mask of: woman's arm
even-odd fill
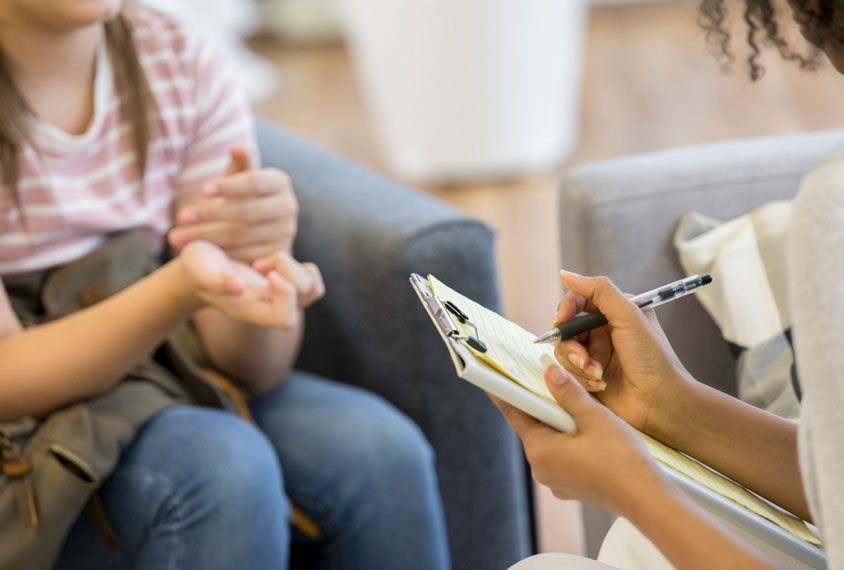
[[[626,517],[646,536],[675,567],[682,570],[693,569],[772,569],[778,566],[736,538],[713,520],[674,485],[666,485],[648,492],[638,492],[634,499],[639,504],[631,506]]]
[[[568,320],[581,310],[591,311],[598,307],[609,319],[610,325],[590,332],[579,339],[557,343],[557,359],[606,405],[633,426],[663,442],[699,460],[806,520],[810,519],[799,470],[797,451],[797,427],[795,423],[754,407],[694,380],[674,354],[652,311],[643,311],[635,307],[606,278],[587,278],[568,273],[563,275],[563,281],[570,291],[563,300],[556,321]],[[597,387],[589,384],[596,368],[603,384]]]
[[[579,383],[558,365],[552,364],[546,371],[546,384],[559,404],[571,414],[577,426],[572,432],[561,433],[539,422],[512,406],[494,398],[508,422],[521,438],[534,478],[540,483],[549,487],[557,498],[584,500],[627,518],[680,570],[718,569],[769,569],[777,567],[746,544],[737,540],[713,521],[674,485],[660,470],[637,435],[619,417],[593,400]]]
[[[654,414],[649,435],[695,458],[805,520],[812,521],[801,479],[797,448],[797,424],[755,407],[703,384],[692,381],[679,383],[673,405],[665,407]]]

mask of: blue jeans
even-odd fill
[[[100,492],[105,509],[122,542],[116,550],[108,550],[97,537],[87,516],[82,515],[71,531],[56,569],[114,568],[165,569],[288,569],[291,543],[307,545],[318,552],[319,568],[356,569],[441,569],[449,567],[446,535],[431,448],[417,427],[393,407],[372,393],[296,371],[282,387],[251,404],[256,426],[219,410],[188,406],[167,408],[145,424]],[[288,499],[320,527],[320,538],[310,539],[292,528]]]

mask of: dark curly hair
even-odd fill
[[[794,18],[814,45],[805,53],[796,52],[781,35],[776,10],[772,0],[746,0],[739,2],[732,0],[700,0],[698,23],[704,31],[707,44],[711,50],[722,62],[722,69],[729,72],[735,59],[730,47],[730,33],[725,27],[729,17],[729,10],[732,5],[743,4],[744,8],[742,16],[747,29],[747,41],[751,52],[747,59],[750,77],[754,82],[763,76],[764,68],[758,61],[761,53],[760,44],[775,48],[784,59],[798,64],[801,69],[815,70],[821,62],[821,47],[827,42],[833,41],[841,43],[844,38],[843,8],[839,0],[791,0]]]

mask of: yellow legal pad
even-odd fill
[[[480,338],[487,346],[487,351],[482,353],[470,348],[477,358],[537,395],[556,404],[544,381],[544,370],[540,360],[544,354],[553,357],[553,346],[546,344],[533,344],[534,335],[494,312],[451,289],[433,276],[428,275],[428,279],[435,295],[444,300],[452,301],[466,313],[477,327]],[[714,492],[769,520],[800,539],[815,545],[821,544],[817,537],[810,531],[803,520],[769,503],[740,485],[698,462],[643,433],[637,431],[644,441],[651,455],[657,460]],[[475,334],[474,329],[465,324],[456,323],[468,335]]]

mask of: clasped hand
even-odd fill
[[[171,246],[179,250],[192,241],[202,240],[214,243],[233,259],[249,263],[278,251],[290,252],[297,231],[298,213],[298,204],[288,176],[283,172],[275,168],[252,169],[248,153],[242,147],[235,147],[230,151],[231,157],[224,177],[212,180],[202,185],[200,197],[181,207],[176,216],[178,226],[171,231],[168,237]]]
[[[300,317],[300,311],[322,297],[325,290],[319,269],[313,263],[299,263],[288,253],[281,251],[259,259],[250,266],[230,258],[218,247],[206,241],[194,241],[187,245],[179,256],[189,290],[202,302],[216,308],[234,319],[274,328],[289,329],[297,325]]]
[[[300,263],[292,257],[292,246],[297,230],[298,204],[288,176],[276,168],[252,169],[248,152],[239,146],[230,151],[230,159],[225,176],[205,183],[201,188],[201,196],[182,207],[177,214],[178,226],[171,231],[168,238],[170,245],[180,252],[189,285],[201,300],[235,319],[278,328],[291,328],[297,324],[300,311],[323,296],[325,288],[319,269],[312,263]]]

